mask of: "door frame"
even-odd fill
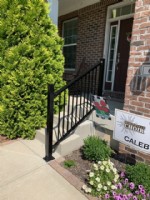
[[[117,56],[117,52],[119,40],[120,28],[120,24],[121,20],[132,18],[134,17],[134,13],[110,19],[111,10],[115,8],[124,7],[122,6],[130,5],[136,2],[134,1],[132,1],[132,2],[130,0],[126,1],[108,6],[107,11],[107,15],[105,31],[104,47],[103,56],[105,59],[105,63],[104,78],[103,87],[103,91],[113,92],[114,90],[115,73],[115,69]],[[110,37],[111,23],[114,22],[118,22],[117,35],[115,51],[113,66],[111,88],[111,90],[106,90],[105,87],[107,72],[108,62],[108,58],[110,43]]]

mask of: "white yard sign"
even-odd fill
[[[130,147],[146,153],[150,154],[150,118],[148,118],[134,114],[124,111],[115,109],[115,128],[113,133],[113,137],[114,139],[119,141],[124,144],[130,146]]]

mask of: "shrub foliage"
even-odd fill
[[[14,138],[19,137],[32,139],[34,137],[36,129],[45,126],[46,113],[47,85],[49,83],[55,83],[55,90],[59,89],[64,84],[62,79],[64,59],[62,53],[62,47],[63,43],[62,39],[58,36],[57,29],[52,23],[48,15],[48,4],[43,0],[0,0],[0,6],[1,10],[0,15],[0,134],[3,134],[10,138]]]
[[[102,140],[99,137],[95,136],[90,136],[84,140],[83,153],[83,155],[87,160],[94,161],[108,160],[112,152],[111,148],[108,146],[106,141]]]
[[[128,178],[135,183],[135,184],[138,188],[138,185],[143,185],[148,193],[149,191],[150,193],[150,166],[144,163],[137,163],[134,165],[127,165],[126,168],[126,173]]]

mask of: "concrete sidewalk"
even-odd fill
[[[41,157],[36,154],[21,141],[16,141],[16,142],[1,146],[0,147],[0,200],[71,200],[87,200],[87,198],[83,195],[71,185],[61,176],[46,163]]]

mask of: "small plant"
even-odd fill
[[[138,187],[138,185],[143,185],[148,193],[149,191],[150,193],[150,166],[146,164],[142,163],[136,163],[136,164],[132,166],[128,165],[126,167],[126,173],[128,178],[135,183],[136,187]]]
[[[119,174],[118,176],[117,170],[114,166],[114,164],[109,160],[107,161],[99,161],[98,164],[93,164],[93,167],[88,176],[88,185],[83,185],[82,189],[87,193],[90,193],[91,195],[99,197],[99,196],[103,196],[108,193],[109,193],[113,190],[117,189],[116,185],[118,182]]]
[[[111,148],[108,146],[106,141],[100,139],[99,137],[95,136],[90,136],[84,140],[83,152],[83,156],[88,160],[92,161],[96,161],[96,162],[104,160],[108,160],[112,152]]]
[[[66,160],[65,162],[64,160],[64,165],[66,168],[70,168],[76,166],[75,161],[71,160]]]

